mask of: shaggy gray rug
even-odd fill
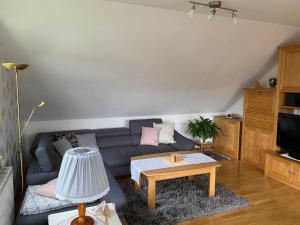
[[[195,176],[193,181],[190,181],[186,178],[181,178],[157,182],[156,195],[156,208],[153,210],[147,208],[147,184],[143,181],[143,188],[139,191],[135,190],[133,182],[121,184],[122,188],[127,196],[128,202],[128,206],[124,213],[124,216],[128,223],[128,225],[173,225],[180,222],[203,216],[223,213],[224,212],[249,206],[249,202],[232,192],[222,184],[216,184],[216,198],[208,198],[208,177],[204,175],[200,176]]]

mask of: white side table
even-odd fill
[[[51,225],[70,225],[71,221],[78,216],[78,210],[76,209],[74,210],[68,211],[54,214],[50,214],[48,217],[48,224]],[[122,225],[122,224],[119,218],[113,205],[112,204],[108,204],[110,211],[111,216],[109,219],[109,225]],[[103,225],[104,223],[104,216],[100,215],[95,216],[90,213],[92,209],[93,209],[97,206],[92,206],[94,207],[88,207],[86,210],[86,215],[91,216],[94,218],[94,225]]]

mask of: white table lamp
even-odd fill
[[[83,147],[71,149],[65,153],[60,169],[55,192],[57,197],[62,200],[69,200],[75,203],[79,203],[78,208],[79,217],[78,217],[72,221],[71,225],[93,225],[94,221],[91,217],[85,216],[86,207],[86,203],[92,202],[102,197],[108,193],[109,189],[109,185],[106,172],[101,155],[98,149],[95,149]]]

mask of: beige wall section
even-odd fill
[[[237,99],[231,100],[239,88],[246,86],[275,66],[277,59],[277,46],[283,43],[299,41],[299,27],[288,26],[241,19],[238,24],[233,24],[231,18],[218,16],[212,21],[207,21],[207,15],[197,14],[192,20],[187,16],[187,12],[161,9],[99,0],[89,0],[88,4],[81,0],[65,1],[1,0],[0,34],[3,38],[4,48],[8,60],[27,63],[32,66],[21,73],[21,92],[22,112],[27,115],[35,104],[42,99],[48,102],[46,106],[34,115],[33,119],[42,121],[152,115],[187,114],[226,111]]]
[[[269,79],[274,77],[277,78],[278,73],[277,68],[278,70],[278,65],[276,65],[267,73],[259,79],[258,79],[260,83],[263,87],[270,87],[269,84]],[[238,115],[243,116],[243,95],[241,91],[241,94],[238,99],[226,112],[226,114],[231,113],[237,114]],[[250,86],[245,86],[245,88],[247,87],[251,87],[251,84],[248,85]]]

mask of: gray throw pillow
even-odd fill
[[[76,135],[76,138],[78,142],[78,146],[81,147],[87,147],[99,149],[97,143],[95,133],[86,133],[88,134]]]
[[[55,148],[59,153],[62,157],[63,157],[66,151],[73,148],[69,141],[64,138],[61,139],[52,143]]]

